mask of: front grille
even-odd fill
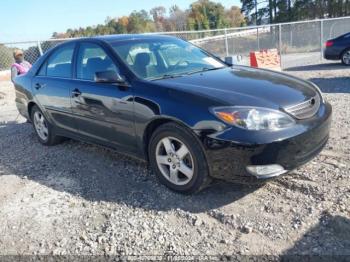
[[[311,117],[315,115],[319,109],[321,101],[320,95],[317,94],[316,96],[304,102],[283,109],[287,112],[292,115],[296,118],[301,120],[302,119],[306,119]]]

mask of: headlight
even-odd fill
[[[228,124],[249,130],[278,130],[289,127],[295,124],[295,120],[291,117],[283,112],[271,109],[259,107],[254,107],[235,106],[231,107],[222,107],[212,108],[211,111],[220,119]]]

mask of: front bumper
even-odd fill
[[[220,133],[213,134],[206,137],[204,143],[211,176],[215,178],[244,183],[253,183],[262,180],[247,171],[247,166],[279,165],[283,167],[285,171],[280,174],[287,173],[311,160],[321,151],[326,144],[329,137],[332,109],[328,102],[321,105],[318,113],[313,117],[307,120],[299,121],[295,128],[286,130],[279,132],[263,132],[240,130],[236,128],[231,128]]]

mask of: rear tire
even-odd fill
[[[346,50],[342,53],[341,58],[342,64],[347,65],[345,66],[350,66],[350,48]]]
[[[55,135],[51,124],[49,123],[44,115],[38,106],[34,105],[31,110],[31,121],[38,138],[39,142],[44,145],[50,146],[55,145],[59,143],[63,140],[63,138]]]
[[[206,187],[210,183],[209,170],[204,152],[199,140],[190,130],[180,125],[173,123],[167,123],[155,129],[157,130],[152,135],[149,145],[149,155],[150,165],[160,182],[172,190],[184,194],[190,194],[198,192]]]

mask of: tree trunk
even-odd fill
[[[269,0],[269,23],[272,24],[274,19],[273,18],[273,1],[271,0]]]
[[[288,0],[288,10],[289,22],[293,21],[292,20],[292,11],[291,0]]]

